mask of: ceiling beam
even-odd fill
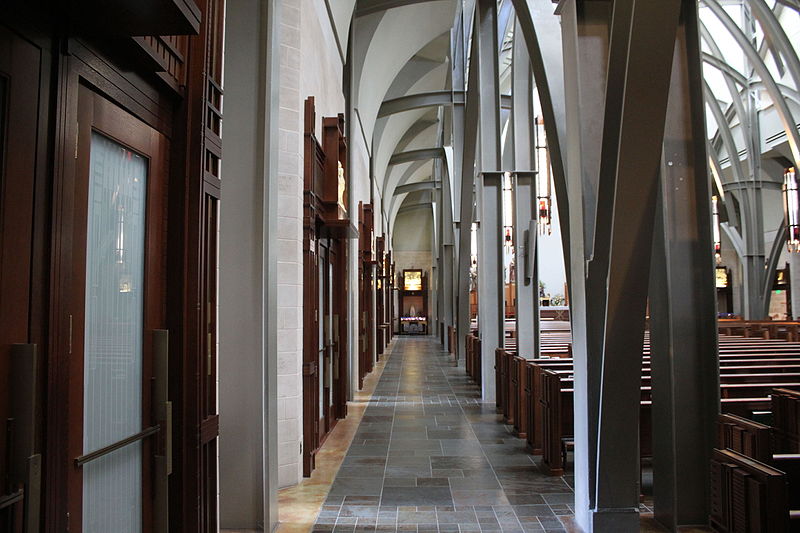
[[[424,209],[432,212],[432,203],[421,203],[406,205],[401,206],[399,210],[398,209],[398,213],[405,213],[411,211]]]
[[[381,106],[378,114],[378,118],[386,117],[391,115],[408,111],[427,107],[459,105],[463,105],[465,101],[464,91],[432,91],[423,93],[408,95],[384,101]],[[512,105],[512,95],[501,95],[501,109],[511,109]]]
[[[455,92],[446,91],[434,91],[423,93],[408,95],[384,101],[381,106],[378,114],[378,118],[384,117],[398,113],[426,107],[447,105],[451,105],[454,99],[459,99],[463,104],[463,92]]]
[[[397,165],[415,161],[432,159],[443,158],[445,154],[443,148],[427,148],[423,149],[414,150],[396,153],[390,158],[389,165]]]
[[[367,1],[361,0],[356,10],[355,17],[361,17],[395,8],[417,4],[438,1],[444,1],[442,0],[369,0]]]
[[[441,181],[424,181],[422,182],[410,183],[396,187],[392,193],[396,196],[402,194],[439,188],[441,185]]]

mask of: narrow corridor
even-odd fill
[[[481,403],[479,389],[433,339],[401,337],[394,342],[384,371],[314,527],[314,531],[430,531],[434,532],[479,531],[565,531],[565,524],[571,524],[573,493],[565,478],[545,476],[538,471],[534,457],[525,451],[525,441],[514,437],[495,412],[495,405]]]

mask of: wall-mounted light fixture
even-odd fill
[[[789,252],[800,252],[800,192],[798,189],[796,171],[794,167],[790,167],[785,170],[784,175],[784,184],[782,188],[783,193],[785,220],[787,231],[787,247]]]
[[[719,199],[715,194],[712,198],[712,221],[713,243],[715,258],[717,264],[721,263],[721,237],[720,228],[719,203]]]
[[[536,150],[536,165],[537,177],[536,182],[537,208],[537,223],[540,234],[550,235],[552,230],[552,205],[550,179],[551,175],[549,154],[543,118],[538,116],[535,120],[536,126],[535,130],[536,136],[535,142]]]

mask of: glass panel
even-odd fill
[[[142,428],[142,364],[144,249],[147,160],[103,136],[93,132],[91,143],[88,218],[85,317],[84,392],[84,453],[88,453],[140,432]],[[142,469],[141,446],[138,442],[83,466],[83,533],[140,533],[142,526]]]
[[[324,353],[326,344],[324,323],[325,319],[325,315],[324,296],[325,292],[324,277],[324,268],[325,260],[320,246],[320,252],[318,256],[318,270],[317,274],[318,286],[318,306],[317,310],[318,322],[318,396],[319,411],[316,416],[321,417],[324,411],[324,390],[325,368]]]

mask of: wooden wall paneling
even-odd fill
[[[74,70],[81,78],[82,82],[91,86],[117,104],[150,126],[171,138],[173,124],[180,124],[173,117],[176,101],[174,95],[166,93],[149,81],[144,74],[134,70],[123,70],[124,67],[103,54],[103,45],[77,38],[67,39],[66,44],[70,60],[69,68]]]
[[[189,37],[184,64],[185,77],[184,98],[178,103],[174,117],[175,131],[173,174],[182,178],[173,180],[170,201],[170,213],[175,223],[170,227],[168,303],[169,329],[177,333],[170,336],[170,399],[173,403],[173,470],[169,485],[170,516],[169,531],[216,532],[216,451],[219,422],[215,404],[211,404],[216,384],[215,337],[208,338],[209,331],[216,331],[216,310],[208,308],[209,297],[214,298],[216,274],[207,260],[216,259],[216,239],[207,232],[212,231],[221,187],[220,165],[222,152],[220,133],[222,101],[221,79],[210,66],[210,42],[222,39],[224,21],[208,15],[224,9],[224,0],[202,0],[197,3],[202,15],[198,37]],[[211,106],[220,113],[208,113]]]
[[[93,88],[173,141],[169,156],[171,175],[179,177],[171,181],[167,222],[169,226],[167,301],[168,328],[172,330],[170,352],[171,397],[175,406],[175,473],[171,479],[171,531],[211,531],[216,528],[215,461],[216,415],[212,411],[208,371],[217,372],[214,364],[204,366],[208,346],[214,347],[206,335],[215,329],[216,316],[199,305],[214,289],[209,264],[203,262],[216,244],[209,237],[208,198],[219,198],[221,147],[221,53],[224,1],[206,0],[198,2],[204,17],[199,37],[173,36],[149,37],[144,39],[161,57],[164,72],[149,69],[116,40],[60,34],[56,40],[51,32],[63,9],[45,13],[29,8],[24,16],[4,18],[4,23],[23,28],[29,41],[39,44],[42,56],[39,111],[37,121],[39,135],[35,143],[38,156],[36,187],[35,238],[32,273],[30,341],[40,343],[41,367],[46,370],[46,426],[44,444],[46,451],[45,473],[46,531],[61,533],[69,528],[65,507],[69,458],[63,443],[69,425],[62,411],[68,404],[68,317],[59,311],[72,296],[69,284],[73,260],[69,225],[60,222],[75,208],[73,199],[78,91],[80,84]],[[52,101],[49,95],[51,71],[55,76]],[[75,26],[75,31],[93,33],[90,26]],[[158,77],[169,76],[174,83],[165,85]],[[149,55],[139,50],[139,58]]]
[[[0,25],[0,322],[3,326],[0,330],[0,482],[0,499],[17,494],[22,497],[17,502],[0,510],[0,529],[17,532],[22,530],[22,513],[29,488],[24,485],[26,480],[16,459],[30,455],[30,450],[21,450],[19,443],[33,441],[35,446],[35,425],[28,427],[19,420],[12,420],[14,399],[10,397],[12,380],[25,378],[11,375],[12,344],[28,344],[34,342],[30,333],[32,322],[32,294],[34,237],[34,213],[36,185],[41,173],[37,168],[40,159],[37,148],[40,138],[37,128],[41,106],[39,92],[30,88],[41,87],[44,55],[41,49]]]
[[[200,407],[200,417],[201,475],[205,480],[200,492],[201,503],[200,507],[201,521],[205,532],[216,526],[217,520],[217,487],[216,480],[217,458],[217,438],[219,434],[219,416],[217,412],[217,321],[218,243],[219,191],[213,183],[206,183],[205,192],[202,260],[203,280],[203,295],[202,322],[204,326],[203,350],[206,355],[202,368],[200,379],[201,398]]]
[[[376,287],[375,295],[376,299],[376,354],[378,358],[383,354],[384,340],[384,330],[383,326],[384,320],[384,286],[385,282],[384,271],[384,236],[376,237],[375,283]]]
[[[309,96],[305,103],[304,126],[304,196],[303,237],[303,403],[303,475],[308,478],[315,467],[315,455],[319,442],[319,389],[320,369],[318,364],[319,330],[319,277],[318,273],[319,249],[317,230],[317,210],[318,204],[316,192],[325,163],[325,157],[318,143],[314,132],[316,124],[314,98]]]
[[[365,337],[365,349],[366,373],[370,373],[373,369],[374,365],[374,338],[371,332],[375,331],[375,318],[373,308],[374,291],[375,287],[374,270],[375,259],[374,220],[374,214],[373,207],[371,203],[364,204],[364,217],[365,247],[362,260],[364,264],[364,299]]]
[[[48,362],[47,367],[47,404],[45,408],[46,427],[44,492],[45,530],[49,533],[60,533],[68,529],[67,489],[69,468],[68,449],[69,424],[67,413],[69,398],[70,348],[69,337],[71,322],[69,314],[62,311],[62,307],[70,298],[71,267],[73,259],[72,230],[71,224],[61,222],[71,220],[71,214],[74,210],[75,153],[78,140],[78,75],[71,67],[70,57],[57,56],[58,61],[56,78],[55,101],[54,148],[52,156],[53,164],[53,178],[52,227],[49,316]]]
[[[363,258],[366,238],[364,206],[364,202],[359,202],[358,209],[359,256],[358,261],[358,275],[359,285],[358,289],[359,307],[358,321],[359,327],[358,350],[359,358],[358,356],[359,366],[358,372],[359,378],[358,388],[360,391],[363,387],[363,379],[367,372],[366,369],[367,365],[366,356],[367,351],[366,338],[366,316],[365,311],[366,307],[365,292],[366,294],[365,282],[366,271]]]

